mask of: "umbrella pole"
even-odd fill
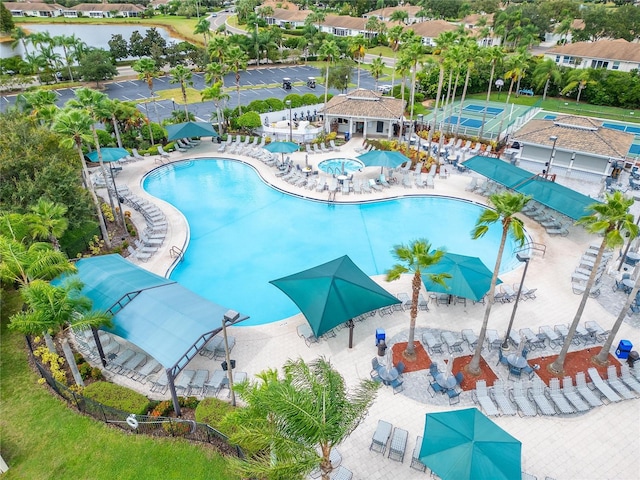
[[[348,348],[351,349],[353,345],[353,336],[354,324],[353,319],[349,319],[347,323],[349,330],[349,344]]]

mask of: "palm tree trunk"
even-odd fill
[[[606,234],[610,232],[605,232],[605,236],[601,244],[596,257],[593,268],[588,280],[580,303],[570,327],[566,338],[557,359],[547,367],[550,372],[555,375],[562,375],[564,368],[564,364],[568,350],[574,338],[577,327],[585,308],[591,290],[595,282],[595,278],[598,272],[598,268],[600,264],[606,245]]]
[[[415,346],[415,328],[417,316],[417,308],[420,290],[422,283],[420,272],[417,270],[412,279],[412,301],[413,301],[410,313],[410,326],[407,346],[403,354],[406,359],[412,361],[416,359]]]
[[[460,108],[461,110],[464,103],[467,91],[470,74],[471,68],[467,68],[467,71],[464,84],[462,96],[461,95]],[[455,137],[456,141],[459,133],[459,131],[462,113],[462,111],[461,112],[458,116],[455,134]]]
[[[76,143],[79,154],[86,186],[89,191],[96,209],[97,215],[102,236],[106,247],[110,249],[111,247],[111,243],[103,216],[98,199],[95,193],[82,151],[80,144]]]
[[[104,164],[96,128],[95,129],[95,125],[92,125],[92,133],[98,157],[100,168],[104,178],[108,196],[111,209],[117,222],[120,223],[119,218],[116,214],[115,204],[113,200],[112,194],[108,184],[108,178],[106,170]]]
[[[329,127],[328,118],[326,114],[326,107],[328,96],[329,71],[330,65],[329,59],[327,59],[326,75],[325,82],[324,106],[325,111],[324,118],[325,133],[329,133]]]
[[[123,148],[123,146],[120,134],[117,120],[115,116],[116,115],[111,115],[112,123],[113,123],[114,131],[116,136],[117,142],[119,148]]]
[[[543,99],[541,100],[545,101],[546,99],[547,94],[550,81],[550,77],[546,79],[543,95]]]
[[[441,94],[444,80],[444,64],[440,63],[439,79],[436,98],[435,104],[433,121],[433,125],[428,134],[428,155],[431,156],[431,147],[434,133],[437,127],[437,123],[439,104]]]
[[[478,139],[482,141],[484,130],[484,126],[486,119],[487,108],[489,103],[492,89],[493,80],[495,72],[495,67],[496,63],[493,60],[491,70],[489,83],[486,100],[485,101],[485,108],[483,109],[482,124],[479,132]]]
[[[512,78],[505,103],[505,108],[503,113],[502,113],[498,131],[497,135],[496,144],[500,141],[503,124],[508,111],[508,106],[514,83],[514,78]]]

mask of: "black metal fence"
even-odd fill
[[[230,443],[227,436],[208,425],[189,420],[166,417],[154,417],[146,415],[136,415],[103,405],[74,391],[67,386],[55,380],[47,369],[36,358],[32,357],[39,372],[49,385],[55,392],[81,412],[89,415],[96,419],[130,432],[154,436],[167,436],[180,437],[190,441],[201,442],[210,444],[223,454],[244,458],[244,454],[239,446]]]

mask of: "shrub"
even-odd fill
[[[84,391],[85,396],[105,405],[114,408],[127,412],[141,415],[146,414],[150,407],[150,400],[143,395],[133,391],[125,387],[107,382],[98,381],[87,386]]]
[[[103,378],[102,370],[101,369],[97,367],[93,367],[91,370],[91,378],[98,381],[99,380],[103,380],[104,376]]]
[[[92,368],[90,364],[86,363],[82,363],[78,365],[78,369],[81,377],[84,381],[85,380],[90,377],[91,377]]]
[[[284,101],[286,102],[288,99],[291,103],[291,108],[296,108],[304,105],[303,101],[301,96],[297,94],[290,94],[285,97]]]
[[[74,360],[76,364],[76,365],[80,366],[79,365],[86,363],[86,361],[82,354],[77,352],[75,352],[74,355]]]
[[[62,367],[65,362],[65,359],[56,353],[50,351],[47,346],[40,346],[34,350],[34,356],[39,357],[44,365],[48,365],[52,376],[57,381],[66,385],[67,381],[66,374]],[[46,380],[42,378],[38,381],[43,384]]]
[[[265,99],[265,101],[271,109],[273,111],[280,111],[284,109],[284,102],[281,100],[277,98],[267,98],[269,99]]]
[[[227,414],[233,411],[236,407],[231,406],[230,404],[214,397],[208,397],[201,401],[195,411],[196,422],[205,423],[228,436],[232,433],[229,428],[223,429],[222,425],[222,421]]]
[[[165,432],[171,435],[176,436],[183,436],[188,435],[191,431],[193,427],[193,421],[181,421],[173,420],[166,422],[162,423],[162,427]]]
[[[311,93],[307,93],[302,96],[302,99],[303,105],[313,105],[318,103],[318,101],[317,96]]]

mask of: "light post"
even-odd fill
[[[285,104],[289,109],[289,141],[293,142],[292,133],[292,111],[291,102],[290,100],[286,100]]]
[[[172,111],[176,112],[175,111],[175,100],[172,96],[171,100],[172,102]]]
[[[555,155],[556,151],[556,143],[559,137],[555,136],[550,136],[549,139],[553,142],[551,151],[549,161],[545,163],[545,165],[546,169],[542,172],[544,173],[546,179],[550,174],[550,173]]]
[[[237,311],[229,310],[224,314],[222,322],[223,335],[225,350],[225,361],[227,368],[227,375],[229,386],[231,402],[231,406],[236,406],[235,394],[233,388],[233,373],[232,375],[233,366],[231,362],[226,328],[227,324],[232,325],[238,322],[240,315]]]
[[[527,255],[522,255],[517,252],[516,257],[520,262],[524,262],[525,265],[521,281],[517,292],[515,301],[514,305],[502,347],[503,350],[509,350],[508,342],[513,323],[521,294],[530,260],[530,257]]]
[[[421,137],[419,133],[420,132],[416,130],[416,134],[418,138],[418,153],[422,152],[421,151]],[[418,123],[420,124],[420,131],[422,130],[422,126],[424,115],[425,114],[419,114],[417,115],[418,119]]]
[[[114,173],[112,163],[114,162],[109,162],[110,171],[115,195],[116,195],[117,201],[118,206],[120,213],[119,217],[125,232],[128,232],[123,211],[119,193],[118,192]]]

